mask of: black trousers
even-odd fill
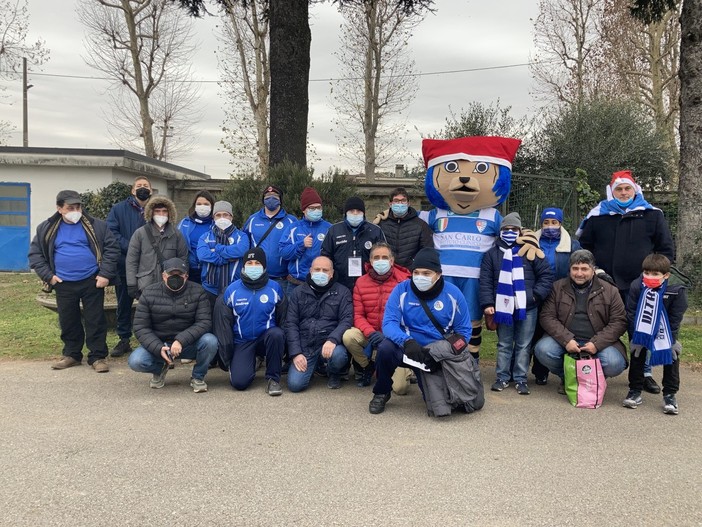
[[[97,288],[94,276],[83,280],[74,282],[64,281],[55,285],[56,298],[61,332],[61,338],[64,344],[62,354],[81,361],[83,356],[82,351],[85,342],[89,350],[87,363],[91,364],[97,360],[106,358],[108,353],[106,341],[107,325],[104,310],[104,288]],[[83,304],[83,316],[80,307],[81,300]]]
[[[644,386],[644,367],[647,355],[646,350],[642,349],[637,358],[632,352],[630,359],[630,363],[628,377],[630,390],[642,391]],[[672,364],[663,366],[663,387],[662,391],[664,395],[675,394],[678,392],[680,383],[679,360],[675,360]]]
[[[115,285],[115,291],[117,299],[117,333],[120,339],[127,339],[131,337],[132,331],[132,314],[133,298],[129,296],[126,279],[126,275],[120,275],[119,279]]]

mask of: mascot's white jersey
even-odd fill
[[[459,215],[445,209],[434,209],[430,211],[422,211],[419,215],[426,222],[434,232],[433,239],[435,247],[440,253],[443,274],[447,276],[471,278],[479,278],[483,254],[493,246],[498,235],[502,216],[496,208],[486,208],[464,215]]]

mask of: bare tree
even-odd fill
[[[189,150],[194,142],[192,127],[199,120],[198,89],[192,78],[189,67],[195,48],[191,32],[193,22],[170,0],[81,0],[78,9],[79,18],[87,29],[85,63],[114,80],[114,89],[108,91],[111,103],[105,117],[113,139],[119,145],[132,147],[140,143],[146,155],[158,159],[172,158]]]
[[[340,8],[344,18],[341,36],[342,48],[336,55],[341,65],[342,79],[334,83],[332,95],[337,115],[336,123],[341,155],[364,163],[365,179],[370,183],[374,182],[376,169],[391,161],[402,148],[401,140],[405,134],[405,122],[398,118],[411,102],[416,93],[418,86],[414,72],[414,63],[407,51],[407,43],[414,29],[423,19],[422,14],[405,12],[394,0],[373,0],[356,4],[349,3]]]
[[[239,171],[247,170],[254,163],[257,167],[257,173],[262,179],[267,179],[269,162],[269,122],[270,70],[268,57],[269,25],[266,13],[267,0],[253,0],[247,3],[240,3],[229,0],[224,7],[222,17],[224,25],[220,37],[221,45],[218,63],[223,79],[220,85],[226,97],[223,128],[224,133],[223,146],[234,158]]]

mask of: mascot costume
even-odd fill
[[[425,184],[425,195],[436,208],[420,214],[434,232],[433,238],[436,249],[440,252],[442,271],[445,280],[455,285],[463,292],[469,307],[472,324],[472,333],[469,343],[469,348],[474,357],[478,359],[481,340],[481,326],[482,314],[478,298],[480,268],[483,256],[493,245],[498,236],[502,217],[495,207],[505,201],[510,191],[512,162],[521,143],[518,139],[486,136],[482,137],[467,137],[447,140],[425,139],[421,145],[426,169]],[[523,246],[518,253],[532,260],[538,255],[543,258],[543,253],[539,248],[537,239],[532,231],[525,229],[517,242]]]

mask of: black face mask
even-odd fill
[[[167,287],[173,291],[178,291],[184,286],[185,280],[183,276],[175,274],[176,275],[171,275],[167,277],[166,283]]]
[[[139,187],[135,192],[136,197],[141,201],[145,201],[150,197],[151,193],[150,189],[143,187]]]

